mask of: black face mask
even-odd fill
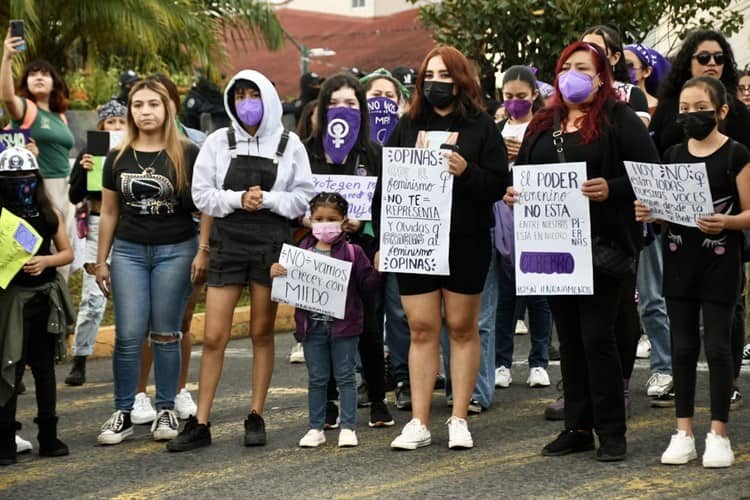
[[[425,98],[434,108],[441,109],[448,108],[454,100],[456,96],[453,93],[454,84],[449,82],[429,81],[425,81],[423,89]]]
[[[0,176],[0,199],[3,205],[16,215],[21,217],[28,216],[32,217],[39,214],[35,195],[38,182],[37,176],[32,174],[20,177],[10,177]]]
[[[715,111],[711,110],[707,111],[702,111],[677,114],[677,123],[681,125],[686,135],[690,138],[698,140],[703,140],[710,134],[717,124]]]

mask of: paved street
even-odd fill
[[[561,428],[561,423],[543,420],[543,406],[557,397],[554,382],[559,379],[559,364],[549,367],[554,386],[544,389],[530,389],[524,385],[528,368],[521,363],[528,350],[528,336],[515,336],[517,365],[513,367],[514,382],[510,389],[498,390],[491,410],[469,420],[477,447],[467,451],[448,451],[445,421],[450,415],[443,396],[435,392],[432,421],[433,445],[413,452],[392,452],[388,446],[408,418],[408,414],[393,409],[398,425],[388,429],[367,428],[368,409],[359,410],[359,448],[337,449],[337,431],[327,431],[329,442],[318,449],[300,449],[295,445],[306,429],[306,370],[304,365],[290,365],[286,359],[293,340],[290,334],[277,335],[277,363],[265,417],[268,430],[268,445],[263,448],[243,448],[243,420],[248,409],[251,351],[248,339],[231,342],[212,418],[213,445],[207,449],[181,454],[167,454],[162,443],[152,442],[148,426],[138,426],[134,437],[113,448],[96,445],[97,430],[112,411],[111,359],[89,362],[89,383],[80,389],[58,385],[61,438],[72,448],[70,457],[41,460],[35,453],[22,456],[20,463],[0,472],[0,498],[241,498],[356,498],[365,497],[434,498],[564,497],[585,498],[652,497],[739,498],[750,494],[750,408],[732,412],[730,432],[737,459],[732,469],[705,471],[698,460],[687,466],[669,467],[658,464],[673,428],[673,409],[650,409],[643,387],[648,377],[647,361],[639,360],[631,386],[634,390],[633,416],[629,421],[627,462],[608,464],[596,462],[593,452],[558,458],[543,458],[539,451]],[[704,368],[699,375],[697,444],[700,456],[708,423],[708,375]],[[19,398],[19,418],[25,426],[21,434],[28,439],[36,435],[32,376],[26,375],[29,392]],[[199,351],[196,347],[191,368],[191,380],[197,381]],[[750,379],[746,370],[740,383],[750,400]],[[68,366],[58,367],[59,382],[67,375]]]

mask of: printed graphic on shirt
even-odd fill
[[[174,214],[178,202],[175,196],[175,189],[169,178],[158,174],[136,173],[121,173],[121,191],[125,204],[130,207],[138,210],[139,215],[157,215]]]

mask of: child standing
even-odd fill
[[[30,224],[43,240],[35,254],[12,279],[5,289],[0,288],[0,358],[3,368],[0,374],[0,466],[16,463],[16,445],[15,441],[17,392],[16,387],[20,382],[26,365],[30,365],[34,378],[38,413],[35,421],[39,428],[39,456],[54,457],[68,455],[68,447],[57,438],[56,387],[54,363],[56,348],[59,338],[74,319],[65,281],[55,269],[73,262],[73,253],[60,215],[53,207],[45,191],[35,157],[28,150],[10,147],[0,154],[0,214],[6,210]],[[52,253],[52,242],[58,251]]]
[[[731,345],[732,323],[735,305],[741,289],[741,277],[743,229],[750,228],[750,168],[750,151],[720,132],[719,125],[729,114],[727,91],[719,79],[708,77],[697,77],[686,82],[680,94],[678,120],[689,140],[666,150],[665,159],[668,163],[705,163],[715,214],[699,217],[696,228],[670,223],[664,230],[664,290],[670,322],[677,430],[661,458],[663,464],[684,464],[697,458],[693,428],[696,370],[701,344],[699,322],[702,311],[704,332],[703,337],[710,376],[711,418],[710,432],[706,435],[703,467],[727,467],[733,464],[734,456],[726,430],[732,386],[733,369]],[[649,221],[650,211],[643,203],[636,201],[636,218],[640,221]]]
[[[355,376],[355,362],[359,337],[363,331],[364,311],[362,295],[375,290],[379,283],[379,275],[361,248],[346,241],[342,228],[347,219],[348,202],[337,193],[320,193],[310,201],[312,234],[300,242],[301,248],[342,260],[353,262],[347,294],[345,318],[341,320],[319,313],[308,312],[298,308],[295,312],[296,337],[303,345],[308,374],[309,430],[299,442],[299,447],[316,447],[326,442],[323,430],[325,421],[328,382],[332,366],[335,379],[340,391],[341,411],[341,429],[338,443],[339,447],[358,446],[355,430],[357,399]],[[270,271],[272,278],[286,275],[286,269],[278,263],[274,263]]]

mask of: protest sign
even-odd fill
[[[624,164],[636,197],[652,210],[653,218],[688,226],[697,227],[696,220],[700,216],[713,214],[714,210],[706,169],[705,163],[675,164],[656,164],[625,161]]]
[[[309,311],[328,315],[340,319],[345,318],[345,312],[348,286],[351,274],[352,263],[284,244],[280,253],[279,263],[287,269],[286,276],[274,278],[272,286],[272,301],[281,302]]]
[[[581,185],[586,179],[586,164],[582,162],[542,165],[514,166],[513,171],[514,186],[520,193],[514,208],[516,295],[590,295],[594,293],[590,225],[589,202],[581,192]]]
[[[0,288],[6,289],[10,282],[38,250],[42,242],[42,238],[32,226],[23,219],[18,217],[7,209],[2,209],[0,216]]]
[[[362,221],[370,221],[372,217],[371,212],[371,208],[373,195],[377,182],[377,176],[331,175],[323,175],[313,174],[313,179],[314,189],[316,193],[325,192],[334,192],[340,194],[349,204],[348,217]]]
[[[102,186],[103,168],[105,157],[103,156],[92,156],[93,168],[92,170],[87,171],[86,182],[87,180],[87,191],[92,192],[102,191]]]
[[[398,104],[391,99],[386,97],[374,97],[367,100],[369,120],[370,120],[370,136],[372,140],[382,145],[385,144],[398,122]]]
[[[449,275],[449,249],[453,178],[448,169],[447,160],[439,150],[416,148],[383,148],[382,204],[380,240],[380,271],[436,275]]]
[[[9,147],[24,148],[26,144],[30,142],[30,133],[29,129],[9,129],[5,130],[0,130],[0,153]]]

